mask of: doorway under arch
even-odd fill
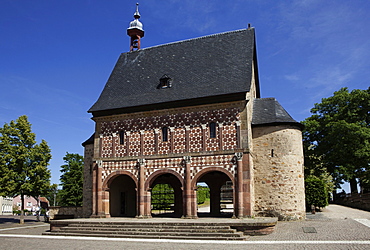
[[[213,170],[214,171],[209,171],[203,174],[198,178],[197,183],[204,183],[208,186],[209,190],[209,211],[198,211],[198,217],[233,217],[234,213],[234,204],[233,200],[234,194],[233,183],[229,176],[221,171]]]
[[[150,183],[151,197],[151,201],[152,217],[181,217],[183,214],[183,205],[182,184],[178,178],[174,175],[170,173],[163,173],[163,174],[156,176],[154,180]],[[159,195],[163,195],[162,203],[158,204],[158,199],[153,199],[158,193],[159,191]],[[163,209],[157,209],[161,207]]]
[[[137,201],[136,184],[133,179],[129,176],[124,174],[116,177],[112,180],[109,186],[110,210],[110,215],[113,217],[135,217],[137,212],[137,205],[136,207]]]

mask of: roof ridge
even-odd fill
[[[226,34],[238,33],[240,32],[250,30],[255,28],[251,27],[250,29],[245,28],[237,30],[221,32],[221,33],[212,34],[199,37],[186,39],[178,41],[168,43],[164,44],[155,45],[150,47],[140,49],[140,50],[126,52],[120,53],[123,54],[128,54],[142,51],[149,50],[155,48],[169,46],[175,44],[183,43],[193,41],[200,40],[212,37],[215,37]]]

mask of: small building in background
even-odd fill
[[[13,202],[13,198],[9,197],[4,197],[0,196],[0,203],[1,211],[1,215],[12,215]]]

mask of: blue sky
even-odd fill
[[[95,0],[39,0],[35,1],[21,0],[0,0],[1,5],[0,12],[0,127],[22,115],[27,115],[38,140],[45,139],[51,148],[53,157],[50,163],[52,174],[52,183],[59,183],[60,167],[66,152],[83,154],[81,143],[94,132],[94,123],[87,111],[97,99],[107,80],[120,54],[129,50],[129,39],[125,31],[132,20],[136,1],[122,0],[99,1]],[[342,87],[351,89],[368,89],[370,76],[370,1],[358,0],[347,1],[335,0],[304,0],[300,1],[254,0],[196,0],[145,0],[140,2],[141,21],[144,26],[145,36],[142,40],[142,48],[216,33],[245,28],[250,24],[256,29],[258,63],[262,97],[275,97],[297,122],[307,118],[313,105]]]

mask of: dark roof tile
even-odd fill
[[[93,113],[99,111],[110,110],[162,103],[229,94],[248,92],[250,88],[252,73],[252,64],[255,57],[255,41],[254,28],[217,34],[168,44],[148,48],[121,54],[99,98],[89,111]],[[172,80],[172,88],[158,89],[159,80],[166,73]]]
[[[293,124],[302,127],[302,124],[294,120],[275,98],[258,98],[254,100],[253,112],[252,125],[256,126],[276,124],[282,123],[287,124]]]

